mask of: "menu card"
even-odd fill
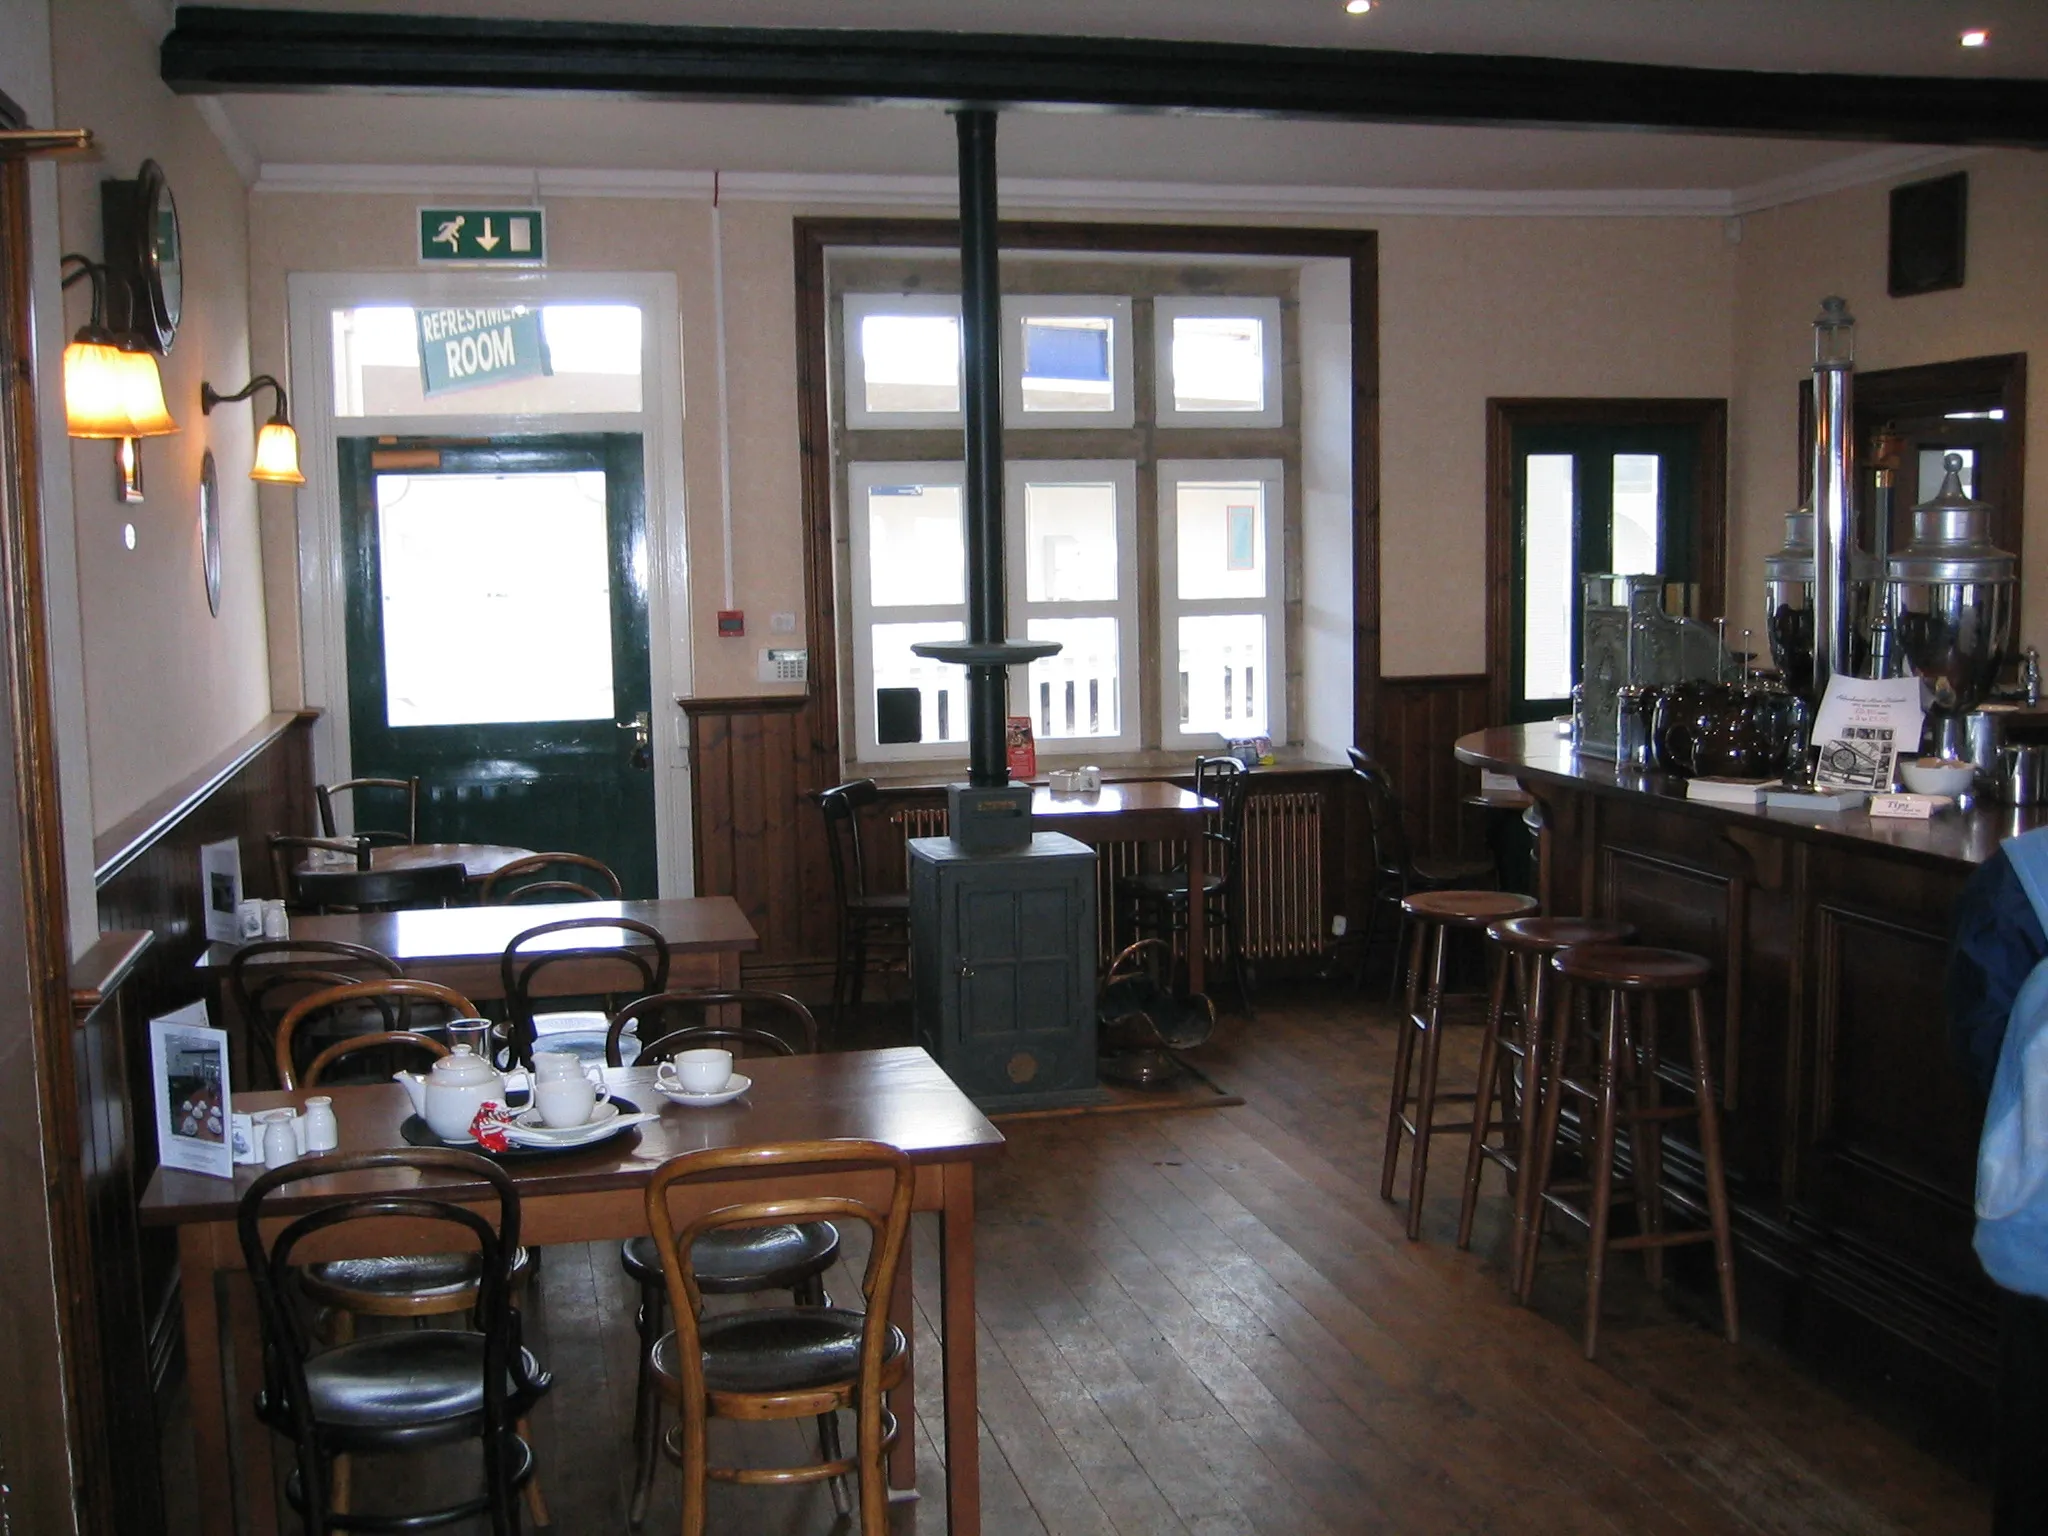
[[[1837,675],[1830,679],[1815,722],[1812,740],[1818,752],[1815,785],[1883,793],[1892,789],[1897,758],[1918,753],[1923,721],[1922,684],[1917,678],[1861,679]]]

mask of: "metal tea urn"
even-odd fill
[[[2017,574],[2015,556],[1990,542],[1991,504],[1967,497],[1961,485],[1962,457],[1951,453],[1944,459],[1945,477],[1938,495],[1913,509],[1911,541],[1889,559],[1887,572],[1899,642],[1914,673],[1931,688],[1934,709],[1928,724],[1929,747],[1945,756],[1962,756],[1960,736],[1962,716],[1987,696],[2010,641]]]
[[[1817,607],[1814,513],[1808,506],[1787,513],[1785,546],[1765,559],[1766,606],[1770,653],[1789,691],[1817,706],[1824,687],[1816,687],[1814,674],[1815,622]],[[1864,620],[1873,613],[1883,576],[1877,559],[1860,548],[1851,548],[1849,609],[1855,620],[1851,637],[1851,670],[1860,675],[1867,667],[1869,631]]]

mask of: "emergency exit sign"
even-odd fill
[[[419,259],[425,265],[545,265],[544,222],[541,208],[514,209],[420,208],[418,225]]]

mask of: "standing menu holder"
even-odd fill
[[[159,1161],[162,1166],[232,1179],[234,1173],[230,1076],[227,1032],[209,1027],[204,1002],[192,1004],[149,1021]]]

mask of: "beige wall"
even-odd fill
[[[163,165],[178,204],[185,255],[184,320],[163,369],[167,403],[182,432],[143,444],[147,501],[125,506],[115,494],[110,443],[70,441],[94,830],[107,828],[206,762],[259,722],[270,707],[256,501],[246,474],[254,438],[251,406],[228,407],[202,418],[197,399],[202,378],[230,391],[249,379],[246,190],[192,103],[174,98],[158,79],[156,37],[121,0],[70,0],[52,8],[57,117],[66,124],[92,128],[102,151],[98,160],[66,165],[59,175],[63,248],[97,257],[101,252],[99,181],[132,177],[145,157]],[[218,618],[208,611],[201,572],[197,487],[201,454],[211,446],[217,462],[223,525],[222,604]],[[82,283],[66,296],[67,325],[85,320],[90,298]],[[137,529],[137,549],[125,549],[121,529],[129,522]]]
[[[1889,186],[1862,187],[1748,216],[1736,264],[1736,397],[1731,408],[1731,627],[1762,630],[1762,559],[1783,541],[1783,514],[1796,503],[1799,481],[1796,435],[1798,385],[1810,373],[1813,319],[1824,295],[1843,295],[1856,319],[1858,367],[1880,369],[2010,352],[2030,353],[2037,369],[2028,410],[2029,463],[2024,493],[2027,521],[2020,643],[2048,644],[2048,540],[2037,533],[2048,513],[2048,393],[2037,372],[2048,353],[2048,156],[2009,152],[1970,159],[1967,282],[1959,290],[1895,300],[1885,294]]]

